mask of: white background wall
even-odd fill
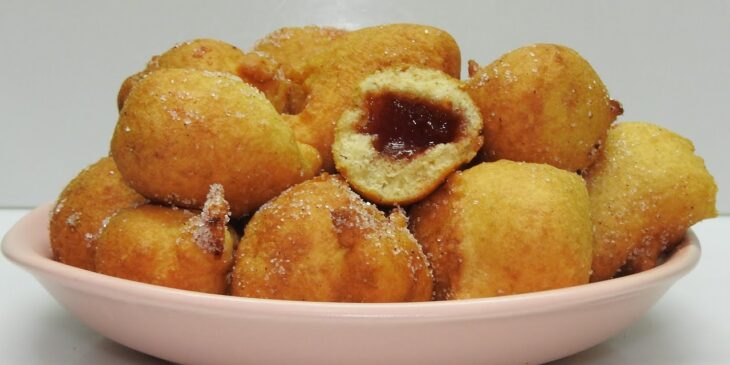
[[[51,1],[43,2],[0,0],[0,207],[29,207],[54,199],[63,187],[80,169],[106,154],[117,115],[115,100],[119,85],[126,76],[140,70],[151,55],[161,53],[177,42],[198,37],[219,38],[248,50],[255,40],[280,26],[318,24],[352,28],[386,22],[415,22],[438,26],[450,32],[461,45],[463,58],[488,63],[510,49],[534,42],[562,43],[578,50],[598,71],[613,97],[621,101],[627,113],[619,120],[641,120],[655,122],[692,139],[720,186],[719,209],[730,214],[729,134],[730,130],[730,1],[501,1],[402,1],[392,4],[385,0],[349,1],[196,2],[158,1]]]

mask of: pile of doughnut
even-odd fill
[[[499,296],[580,285],[655,268],[681,242],[688,227],[715,214],[716,184],[690,141],[662,127],[644,122],[614,122],[624,111],[586,60],[568,46],[535,44],[512,50],[484,67],[469,60],[467,80],[460,80],[461,55],[456,41],[445,31],[425,25],[393,24],[350,31],[316,26],[282,28],[262,38],[248,53],[218,40],[198,39],[177,45],[149,61],[145,69],[123,81],[118,97],[119,115],[108,155],[82,171],[64,188],[50,214],[50,239],[54,258],[62,263],[126,279],[187,290],[257,298],[344,302],[393,302],[443,300]]]

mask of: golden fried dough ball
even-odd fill
[[[233,74],[237,74],[238,69],[244,58],[244,53],[236,47],[222,41],[210,39],[196,39],[191,41],[180,43],[159,56],[155,56],[149,61],[145,70],[131,76],[123,82],[117,97],[118,108],[121,109],[127,96],[132,89],[146,73],[163,68],[184,68],[223,72]]]
[[[461,90],[459,81],[440,71],[413,67],[404,69],[392,68],[373,74],[362,81],[358,87],[355,106],[344,112],[336,127],[333,155],[337,170],[344,176],[353,188],[365,197],[378,204],[405,205],[420,200],[437,188],[451,172],[474,157],[482,145],[481,129],[482,121],[478,110],[467,93]]]
[[[366,203],[352,191],[340,177],[324,174],[289,189],[262,207],[249,221],[238,249],[232,276],[232,294],[238,296],[279,299],[346,302],[380,302],[425,301],[431,299],[432,279],[426,259],[419,245],[407,229],[406,218],[402,211],[396,209],[387,217],[373,205]]]
[[[55,207],[51,210],[49,233],[54,259],[66,264],[89,270],[94,270],[94,254],[96,250],[96,239],[109,218],[122,208],[133,207],[143,203],[147,200],[137,193],[125,183],[112,158],[104,157],[79,173],[65,188],[58,198]]]
[[[619,272],[624,273],[638,272],[654,267],[661,254],[678,243],[689,226],[703,219],[717,216],[715,205],[717,188],[702,159],[694,154],[694,147],[690,141],[668,130],[648,123],[633,122],[617,124],[609,130],[604,149],[598,160],[588,171],[586,179],[591,201],[591,208],[594,225],[594,252],[592,281],[609,279]]]
[[[571,48],[550,44],[536,44],[511,51],[489,65],[481,68],[471,60],[469,69],[470,79],[465,82],[465,87],[481,110],[485,128],[483,154],[484,160],[493,161],[501,159],[545,163],[571,171],[578,171],[587,168],[594,160],[610,124],[623,112],[619,103],[610,99],[606,88],[590,64]]]
[[[228,193],[227,198],[234,216],[239,217],[247,214],[288,187],[309,178],[319,170],[319,159],[314,150],[297,142],[292,131],[260,92],[234,75],[189,69],[160,69],[149,74],[139,82],[129,95],[121,112],[111,143],[111,152],[123,176],[133,188],[149,199],[188,208],[201,208],[209,186],[214,183],[221,183]]]
[[[227,276],[233,264],[233,252],[237,239],[235,233],[227,227],[228,217],[228,207],[222,196],[222,188],[218,185],[213,185],[208,200],[202,212],[193,212],[186,210],[153,205],[144,205],[134,208],[123,209],[110,219],[98,240],[96,259],[96,268],[99,273],[142,282],[176,288],[203,292],[223,294],[227,292],[228,281]]]
[[[303,72],[304,67],[310,59],[330,46],[332,41],[347,33],[346,30],[328,27],[306,26],[302,27],[287,27],[276,30],[257,42],[252,52],[246,54],[244,61],[238,73],[246,80],[256,80],[254,85],[263,90],[277,90],[277,96],[272,98],[273,91],[266,93],[280,112],[291,114],[298,114],[305,104],[306,94],[302,84],[308,75]]]
[[[253,50],[256,52],[264,53],[274,59],[282,68],[287,77],[302,81],[307,77],[302,74],[308,60],[330,47],[331,43],[335,40],[348,33],[347,30],[331,27],[305,26],[303,27],[287,27],[281,28],[269,34],[257,42]]]
[[[504,160],[496,162],[483,163],[462,172],[455,172],[438,191],[413,207],[410,213],[412,233],[423,246],[434,272],[434,291],[436,299],[461,299],[513,294],[565,287],[587,283],[590,275],[592,248],[591,226],[588,197],[585,184],[579,176],[545,164],[522,163]]]
[[[427,26],[406,24],[396,24],[367,28],[347,33],[333,40],[330,47],[313,57],[302,69],[303,75],[308,75],[304,83],[304,87],[307,93],[307,101],[301,113],[295,116],[285,116],[294,129],[298,140],[313,146],[319,150],[325,170],[332,171],[334,166],[331,151],[334,135],[335,124],[344,110],[349,107],[357,90],[357,86],[362,79],[375,72],[392,66],[411,65],[438,69],[458,79],[460,72],[460,52],[457,44],[449,34],[439,29]]]

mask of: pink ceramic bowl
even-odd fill
[[[607,281],[569,288],[495,298],[421,303],[369,304],[318,303],[241,298],[184,291],[129,281],[82,270],[53,261],[47,235],[49,204],[33,210],[11,229],[3,240],[2,250],[6,256],[32,273],[53,297],[83,322],[105,336],[126,346],[173,362],[209,364],[444,364],[461,364],[540,363],[568,356],[604,341],[635,321],[662,296],[671,285],[695,266],[700,256],[699,242],[691,231],[687,233],[685,241],[666,263],[649,271]]]

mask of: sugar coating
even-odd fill
[[[77,211],[74,211],[68,216],[66,220],[66,224],[71,227],[75,227],[81,216],[81,213]]]
[[[626,122],[614,125],[608,133],[604,149],[597,161],[585,174],[591,200],[595,244],[592,281],[611,279],[617,272],[628,273],[646,270],[656,265],[662,253],[677,244],[688,227],[703,219],[716,216],[715,203],[717,188],[702,159],[694,154],[694,147],[690,141],[666,129],[652,124],[640,122]]]
[[[120,111],[125,103],[127,96],[141,80],[147,78],[149,74],[157,70],[174,68],[179,69],[191,69],[211,71],[223,74],[227,77],[236,77],[237,69],[245,56],[243,52],[234,46],[218,40],[208,39],[197,39],[179,43],[159,56],[153,56],[144,70],[126,79],[120,88],[117,100]],[[174,84],[177,80],[169,81]]]
[[[116,165],[111,157],[105,157],[85,168],[64,188],[51,211],[49,233],[54,259],[70,265],[86,269],[93,270],[94,266],[94,257],[96,240],[107,224],[109,218],[122,208],[133,207],[146,202],[145,198],[129,187],[118,172]]]
[[[228,273],[232,265],[232,255],[236,237],[228,231],[223,219],[212,216],[219,213],[202,214],[202,212],[179,209],[153,204],[147,204],[134,208],[122,209],[110,219],[107,226],[97,240],[97,250],[95,258],[96,270],[101,273],[118,277],[154,284],[183,289],[222,294],[226,291]],[[203,216],[210,217],[208,221],[199,221],[208,227],[195,225],[193,218]],[[220,233],[221,238],[216,237]]]
[[[407,219],[403,211],[396,209],[387,217],[373,205],[362,200],[340,177],[326,174],[290,188],[260,208],[247,225],[237,255],[237,261],[232,277],[233,294],[253,297],[324,301],[347,301],[351,302],[429,300],[431,291],[431,280],[427,262],[420,247],[406,227]]]
[[[486,161],[505,159],[519,161],[546,163],[571,171],[581,171],[588,167],[593,161],[609,126],[622,111],[618,103],[610,99],[607,89],[589,63],[573,50],[563,46],[548,44],[538,44],[510,51],[489,65],[481,67],[474,61],[469,64],[470,79],[465,81],[465,87],[481,110],[485,125],[483,155]]]
[[[195,215],[189,219],[184,229],[190,233],[198,247],[203,251],[217,255],[222,254],[227,224],[230,219],[229,203],[225,200],[223,187],[219,184],[212,184],[209,191],[203,208],[199,215]]]
[[[231,74],[206,70],[165,68],[152,72],[137,84],[126,99],[111,144],[111,150],[121,173],[132,187],[151,200],[193,209],[202,209],[210,184],[217,183],[225,187],[232,214],[237,217],[246,215],[286,188],[309,177],[319,169],[317,154],[304,156],[293,132],[259,90],[245,83]]]

